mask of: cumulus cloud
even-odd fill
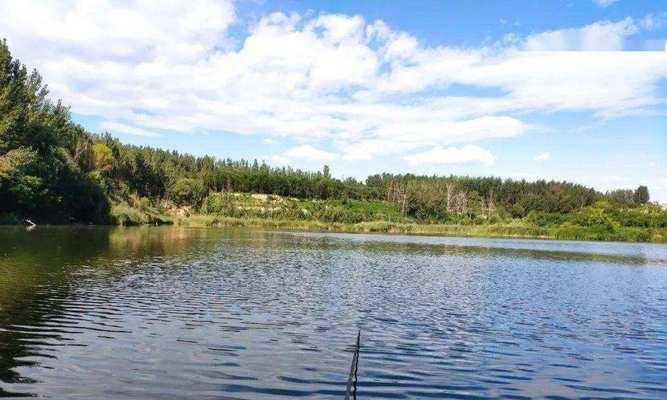
[[[0,3],[0,26],[16,56],[40,70],[55,96],[71,104],[74,113],[104,117],[119,132],[225,132],[289,138],[304,144],[299,152],[275,156],[327,161],[335,156],[350,160],[366,160],[389,155],[403,156],[421,148],[450,149],[452,144],[519,136],[532,129],[525,119],[528,113],[587,112],[600,118],[652,111],[663,101],[656,95],[656,85],[667,77],[667,52],[619,52],[627,38],[656,23],[656,19],[605,21],[578,28],[517,37],[495,46],[474,48],[425,45],[407,32],[397,31],[381,21],[367,21],[359,16],[324,14],[314,16],[278,13],[263,16],[247,32],[230,36],[230,28],[237,18],[232,1],[196,0],[185,3],[145,1],[118,4],[109,0],[58,2],[25,1]],[[471,89],[465,97],[448,91],[453,86]],[[316,148],[325,142],[337,147],[334,154]],[[494,95],[478,95],[486,90]]]
[[[551,157],[551,156],[550,152],[544,152],[535,156],[534,159],[536,161],[546,161],[550,159]]]
[[[492,165],[495,161],[495,159],[491,152],[478,146],[472,145],[468,145],[460,148],[456,147],[450,147],[446,148],[438,146],[424,152],[406,156],[402,158],[412,165],[423,165],[430,164],[434,165],[445,164],[453,164],[480,163],[488,165]]]
[[[3,32],[9,36],[12,45],[24,50],[40,60],[49,60],[58,55],[85,63],[102,63],[137,64],[147,60],[159,58],[176,62],[197,62],[210,50],[210,46],[221,40],[230,24],[236,19],[233,6],[229,1],[196,0],[186,3],[143,0],[133,2],[121,3],[103,0],[90,1],[44,2],[36,0],[17,2],[1,2],[0,7]],[[40,49],[30,48],[35,42],[46,45]]]
[[[395,110],[393,115],[385,116],[392,119],[378,127],[372,138],[345,141],[339,145],[343,153],[343,158],[349,160],[369,160],[379,156],[402,154],[407,151],[426,146],[433,146],[495,138],[504,138],[518,136],[529,130],[530,126],[517,119],[504,116],[484,116],[466,119],[461,121],[452,121],[443,116],[438,118],[436,109],[429,112],[429,106],[419,112],[412,111],[410,115],[401,115],[401,110]]]
[[[614,51],[618,51],[622,50],[625,39],[639,32],[639,27],[637,22],[628,17],[623,20],[615,22],[605,21],[597,22],[581,28],[564,29],[545,32],[528,36],[523,43],[523,48],[527,50],[555,51],[574,50],[603,51],[601,50]]]
[[[649,30],[654,30],[659,29],[663,27],[667,24],[667,11],[659,14],[649,14],[639,21],[640,26],[644,29]]]

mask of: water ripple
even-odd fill
[[[309,398],[342,399],[357,329],[362,331],[358,399],[451,398],[455,399],[600,398],[658,399],[667,396],[667,246],[657,246],[362,235],[296,234],[237,229],[195,230],[172,228],[138,229],[71,229],[49,228],[29,232],[0,230],[0,393],[0,397],[38,396],[55,398],[268,399]]]

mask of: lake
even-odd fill
[[[282,399],[294,398],[343,399],[357,331],[361,330],[357,399],[455,398],[604,398],[667,399],[667,245],[276,232],[246,229],[118,228],[39,227],[29,233],[21,228],[0,227],[0,397],[39,396],[60,399]]]

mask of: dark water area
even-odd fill
[[[343,399],[358,328],[361,332],[357,399],[423,399],[542,398],[667,399],[667,249],[665,245],[272,232],[244,229],[117,228],[39,228],[30,232],[17,228],[0,228],[0,397],[34,396],[57,399],[286,399],[290,398]]]

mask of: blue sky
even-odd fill
[[[73,118],[93,132],[108,131],[126,142],[230,158],[262,159],[271,164],[316,169],[328,163],[335,175],[361,177],[382,171],[439,174],[490,175],[515,178],[571,180],[604,190],[648,184],[653,199],[667,203],[667,1],[618,0],[445,2],[441,1],[191,1],[186,3],[82,1],[58,2],[0,2],[0,31],[18,58],[41,71],[54,96],[72,105]]]

